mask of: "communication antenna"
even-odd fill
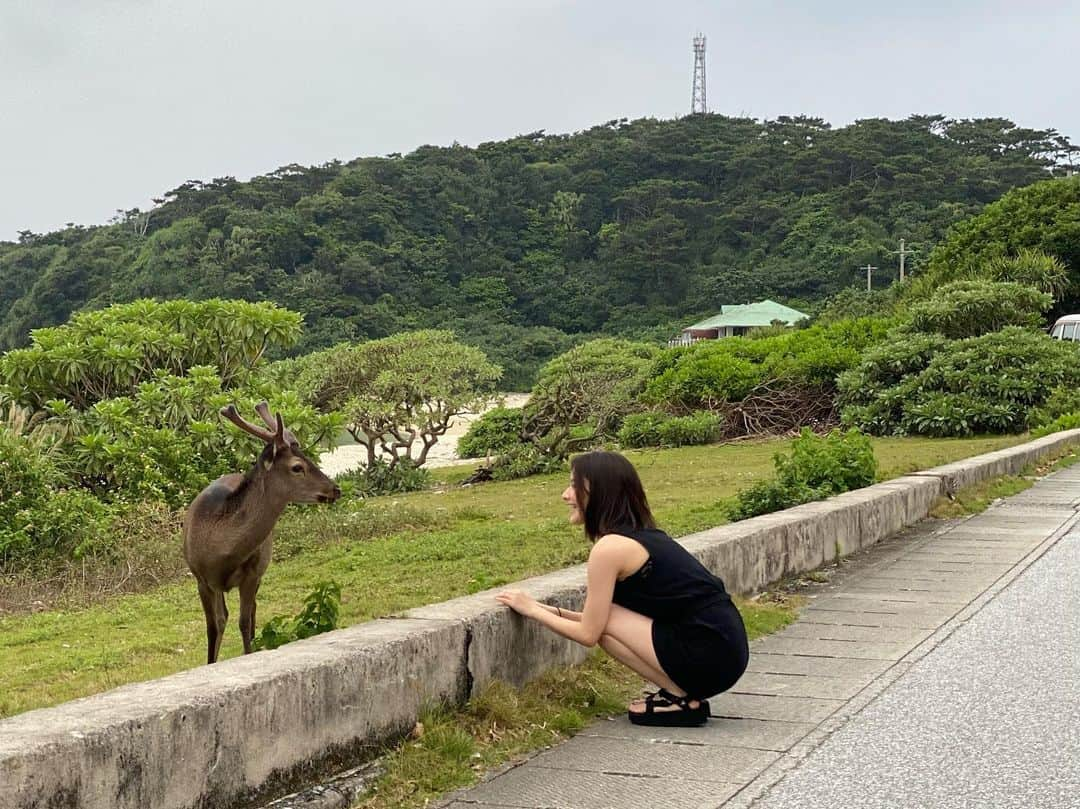
[[[700,33],[693,38],[694,63],[691,114],[707,114],[705,60],[706,40],[705,36]]]

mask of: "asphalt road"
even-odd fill
[[[1080,531],[1063,538],[944,641],[812,753],[753,805],[757,809],[916,809],[1080,809]]]

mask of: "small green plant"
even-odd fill
[[[416,466],[410,460],[403,460],[394,465],[378,458],[374,463],[338,477],[337,480],[344,493],[362,498],[424,490],[430,485],[430,472],[425,468]]]
[[[775,476],[772,480],[762,481],[739,493],[729,513],[731,520],[739,520],[788,508],[872,484],[877,472],[877,464],[869,438],[856,430],[843,431],[835,430],[823,437],[815,435],[808,429],[804,429],[799,438],[793,441],[790,455],[774,455]]]
[[[1080,428],[1080,412],[1074,412],[1062,415],[1051,421],[1037,428],[1032,431],[1032,436],[1038,438],[1056,432]]]
[[[560,471],[566,468],[566,462],[562,459],[552,455],[545,455],[534,444],[519,444],[495,459],[492,463],[492,478],[497,481],[503,481]]]
[[[722,416],[706,411],[699,411],[687,416],[675,417],[660,413],[652,412],[628,415],[618,433],[619,442],[625,447],[641,447],[656,446],[673,447],[706,444],[715,441],[719,438],[723,421]]]
[[[255,650],[264,650],[275,649],[287,643],[337,629],[340,611],[341,585],[333,581],[325,581],[319,583],[313,591],[305,598],[304,605],[300,613],[292,619],[282,616],[276,616],[266,623],[254,641]]]
[[[1075,414],[1080,414],[1080,388],[1069,386],[1061,386],[1054,390],[1044,404],[1033,412],[1031,420],[1032,424],[1040,427],[1049,425],[1062,418]],[[1059,427],[1056,429],[1068,429],[1065,427]]]

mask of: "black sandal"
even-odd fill
[[[644,726],[681,727],[693,727],[705,724],[709,717],[709,707],[707,701],[700,700],[697,708],[689,707],[690,697],[678,697],[664,689],[660,689],[656,692],[647,694],[645,698],[645,709],[642,713],[628,710],[628,716],[631,723]],[[679,710],[657,711],[657,708],[666,708],[675,705]]]

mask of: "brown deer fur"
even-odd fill
[[[256,596],[261,579],[271,560],[273,526],[289,502],[307,503],[332,502],[340,498],[340,489],[304,454],[292,433],[285,428],[279,413],[273,420],[265,401],[255,409],[270,430],[263,429],[242,419],[233,404],[221,409],[221,415],[243,430],[265,442],[265,447],[253,467],[245,474],[228,474],[214,481],[197,496],[188,508],[184,522],[184,556],[196,579],[207,626],[207,663],[214,663],[217,659],[228,614],[224,594],[236,586],[240,597],[240,627],[245,655],[251,652],[255,626]]]

